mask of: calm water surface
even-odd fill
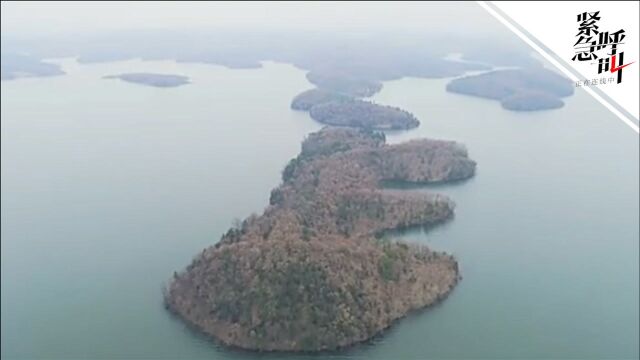
[[[288,65],[269,63],[262,69],[230,70],[218,66],[134,61],[83,66],[64,59],[65,76],[2,82],[2,199],[2,358],[109,359],[250,359],[275,356],[225,350],[190,331],[162,309],[160,288],[175,270],[182,269],[199,250],[217,241],[234,220],[263,210],[287,160],[297,154],[303,136],[322,127],[305,114],[289,110],[289,102],[298,93],[311,87],[300,70]],[[373,99],[412,111],[423,123],[418,129],[388,135],[390,143],[418,137],[453,139],[465,143],[478,165],[477,177],[464,183],[414,191],[437,191],[450,195],[458,205],[455,220],[426,234],[416,230],[402,237],[454,253],[460,260],[464,279],[445,302],[427,311],[411,316],[371,343],[338,354],[285,356],[289,358],[399,359],[476,358],[638,358],[638,135],[580,90],[561,110],[528,114],[507,112],[496,102],[444,93],[445,80],[404,79],[390,82]],[[194,84],[169,89],[160,89],[100,78],[105,75],[138,71],[190,75]]]

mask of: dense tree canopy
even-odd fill
[[[372,131],[341,128],[326,128],[310,135],[303,143],[300,155],[289,163],[283,172],[283,183],[272,191],[270,204],[261,216],[251,216],[225,234],[217,245],[205,249],[182,273],[177,273],[167,289],[165,301],[168,307],[191,324],[226,344],[248,349],[294,351],[312,351],[342,347],[370,338],[410,311],[431,304],[445,296],[458,281],[458,265],[450,255],[433,252],[429,248],[379,239],[389,229],[441,223],[452,217],[454,204],[442,195],[390,192],[377,187],[382,180],[389,179],[417,182],[437,182],[466,178],[474,175],[475,165],[461,145],[449,141],[419,140],[397,145],[385,145],[383,134]]]

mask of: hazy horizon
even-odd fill
[[[201,31],[225,29],[236,29],[289,30],[357,33],[361,32],[378,33],[423,33],[436,32],[469,36],[469,28],[474,28],[475,36],[504,38],[512,36],[503,27],[474,2],[431,2],[427,3],[399,2],[362,3],[356,2],[276,2],[272,3],[254,2],[218,2],[214,3],[200,2],[108,2],[80,3],[64,1],[54,2],[2,3],[2,36],[32,37],[37,36],[102,34],[111,32],[155,30],[182,30]],[[460,26],[452,26],[451,19],[452,12],[456,15]]]

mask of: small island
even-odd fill
[[[419,125],[419,120],[411,113],[396,107],[386,106],[348,96],[343,94],[316,88],[305,91],[294,98],[290,107],[295,110],[309,111],[310,118],[327,125],[363,128],[377,130],[394,130],[415,128]]]
[[[571,95],[575,92],[569,80],[554,72],[543,68],[501,70],[455,79],[447,84],[446,90],[450,92],[486,98],[500,101],[504,109],[515,111],[532,111],[554,109],[562,107],[565,103],[560,99]]]
[[[126,73],[124,74],[104,76],[105,79],[119,79],[123,81],[144,85],[163,88],[180,86],[190,83],[190,79],[186,76],[165,74],[147,73]]]
[[[389,180],[425,183],[459,180],[473,176],[476,164],[467,155],[466,148],[455,142],[423,139],[395,145],[386,145],[384,134],[361,129],[325,128],[311,135],[303,142],[301,154],[289,162],[284,171],[282,184],[272,191],[269,205],[261,216],[252,215],[226,233],[217,244],[203,250],[184,271],[176,273],[165,290],[165,305],[192,327],[226,345],[249,350],[290,352],[334,350],[370,339],[410,312],[431,305],[446,297],[460,279],[457,261],[451,255],[433,251],[424,246],[391,241],[384,235],[390,230],[414,226],[439,224],[453,217],[454,203],[444,195],[394,192],[379,188],[380,181]]]
[[[412,114],[399,108],[395,107],[381,105],[357,99],[352,100],[332,101],[312,106],[309,111],[311,118],[324,124],[338,126],[356,127],[383,130],[390,130],[409,129],[419,126],[419,120]]]

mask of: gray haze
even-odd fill
[[[49,2],[10,3],[2,2],[2,35],[39,35],[63,33],[77,34],[128,29],[164,29],[257,28],[349,31],[354,32],[375,30],[376,32],[399,31],[418,31],[423,32],[442,31],[466,33],[472,28],[476,34],[498,36],[505,32],[504,28],[474,2],[421,3],[409,2],[277,2],[273,3],[259,2],[219,2],[215,3],[201,2]]]

